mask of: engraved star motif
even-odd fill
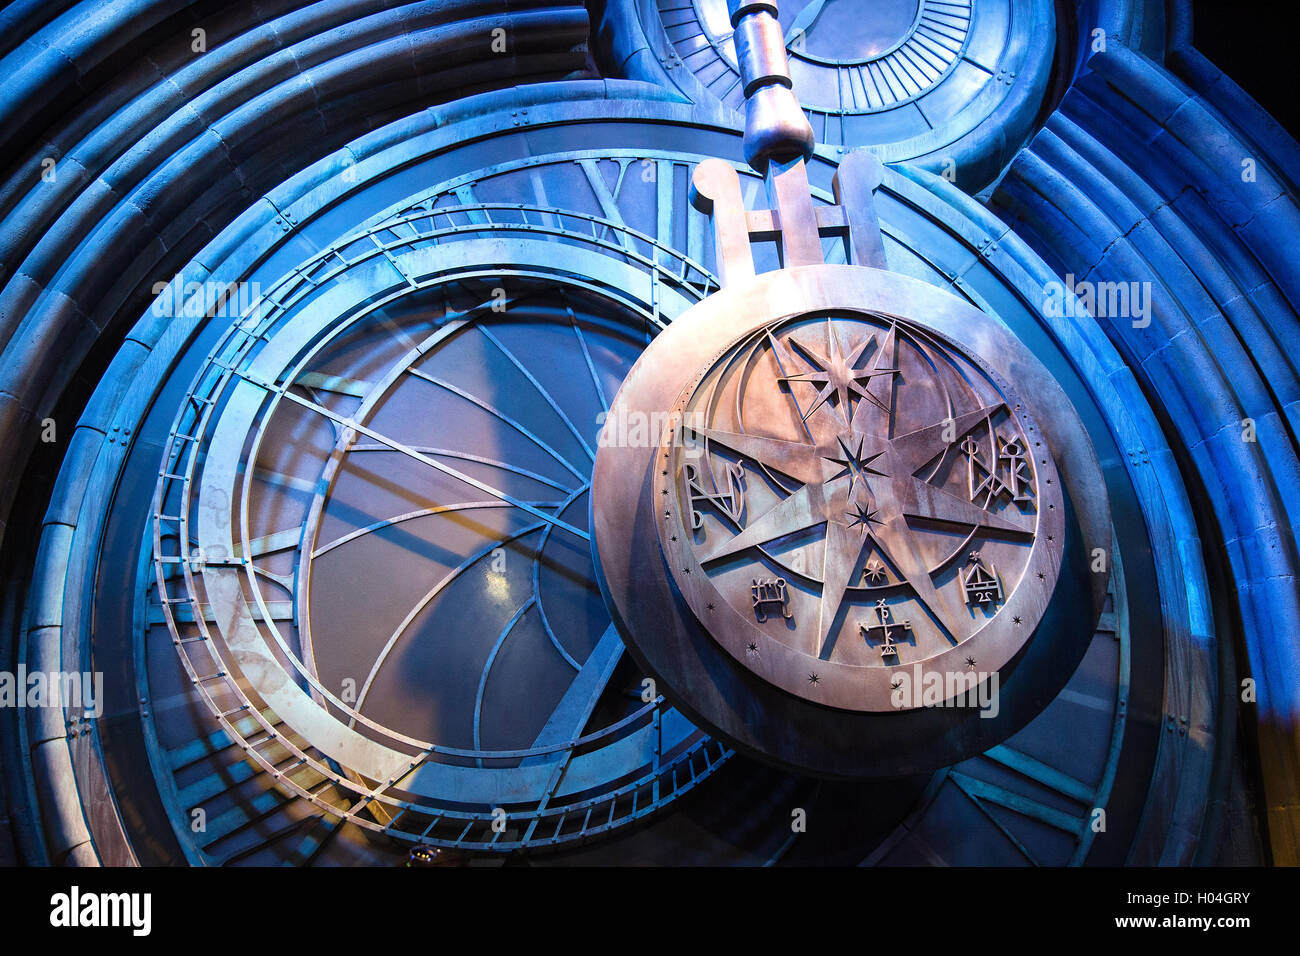
[[[846,475],[850,478],[847,494],[852,504],[852,511],[845,513],[850,519],[849,525],[864,524],[875,516],[876,510],[871,505],[867,478],[872,475],[884,477],[887,473],[873,467],[873,463],[883,455],[883,450],[864,455],[863,448],[866,437],[858,433],[855,441],[844,436],[837,436],[841,453],[827,459],[829,463],[843,465],[843,470],[838,477]],[[866,497],[854,493],[866,489]]]
[[[861,526],[865,531],[870,522],[878,520],[878,511],[867,505],[860,505],[853,505],[853,510],[845,514],[850,519],[848,527],[852,528]]]
[[[885,353],[887,342],[882,342],[875,354],[871,368],[857,368],[866,349],[878,340],[875,333],[863,339],[845,356],[835,326],[827,318],[827,332],[830,354],[824,355],[811,346],[790,337],[789,344],[802,355],[805,363],[814,367],[810,371],[781,375],[779,381],[810,384],[817,390],[815,399],[803,414],[804,421],[819,408],[835,399],[835,408],[846,425],[852,420],[852,397],[870,402],[888,413],[889,407],[869,389],[870,381],[876,377],[898,375],[898,369],[879,367],[881,356]],[[769,338],[776,352],[782,369],[794,367],[793,354],[769,332]],[[889,338],[894,334],[891,328]]]
[[[961,414],[946,414],[933,424],[888,438],[869,431],[858,414],[851,425],[828,439],[786,440],[698,427],[695,431],[712,441],[800,483],[800,487],[729,538],[719,538],[699,555],[704,565],[818,526],[825,526],[821,594],[815,653],[828,660],[834,644],[827,641],[852,576],[869,544],[896,570],[953,644],[964,634],[959,608],[937,590],[909,519],[941,525],[994,530],[1004,535],[1032,538],[1033,522],[1017,513],[996,514],[917,477],[916,473],[950,446],[953,434],[960,436],[1004,406],[1000,402]],[[768,333],[780,356],[783,350],[776,337]],[[819,393],[813,407],[824,402],[829,393]],[[808,417],[791,396],[804,422]]]
[[[873,583],[879,583],[887,579],[887,570],[883,564],[877,559],[873,558],[864,569],[862,573],[863,579]]]

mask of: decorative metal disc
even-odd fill
[[[631,370],[610,409],[593,477],[593,523],[599,578],[615,622],[637,660],[678,708],[739,749],[784,767],[839,777],[902,776],[956,763],[1005,740],[1032,719],[1066,684],[1086,649],[1105,596],[1106,575],[1090,573],[1088,556],[1110,545],[1109,517],[1100,470],[1081,421],[1047,370],[1005,328],[953,295],[906,276],[861,266],[809,265],[771,272],[708,297],[656,338]]]
[[[924,662],[928,669],[984,677],[1005,665],[1032,634],[1057,582],[1063,526],[1060,487],[1052,457],[1026,406],[1013,388],[954,343],[903,319],[844,311],[796,316],[762,326],[727,348],[678,398],[663,438],[654,491],[667,504],[659,538],[674,582],[697,617],[728,653],[764,679],[807,700],[852,710],[889,711],[921,706],[921,695],[898,693],[896,670]]]

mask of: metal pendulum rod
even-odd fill
[[[814,134],[794,92],[776,0],[727,0],[746,102],[743,148],[745,159],[766,180],[769,208],[745,211],[738,174],[732,165],[719,159],[706,160],[697,167],[692,180],[692,202],[713,219],[716,262],[722,287],[740,284],[756,276],[751,242],[776,240],[782,268],[824,264],[821,236],[839,236],[847,240],[846,259],[854,265],[885,269],[887,265],[873,195],[884,173],[880,161],[866,149],[846,154],[833,178],[836,206],[814,208],[805,162],[813,155]]]
[[[793,91],[783,33],[777,19],[778,11],[776,0],[729,0],[728,5],[746,101],[746,124],[744,136],[745,159],[758,172],[765,173],[770,159],[788,163],[796,158],[805,160],[811,157],[815,143],[813,131]]]
[[[746,120],[743,145],[746,162],[766,177],[770,207],[778,212],[782,266],[789,267],[823,263],[818,227],[809,190],[805,161],[811,157],[815,143],[813,131],[793,91],[783,32],[777,19],[778,9],[775,0],[728,0],[746,102]]]

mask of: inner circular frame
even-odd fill
[[[418,777],[434,755],[515,760],[570,752],[572,769],[578,777],[637,722],[657,725],[665,706],[661,696],[622,720],[577,740],[519,750],[482,752],[416,740],[371,722],[320,684],[309,664],[290,652],[274,628],[262,635],[254,606],[269,620],[248,547],[246,483],[224,467],[215,487],[208,482],[209,460],[197,470],[193,443],[184,435],[186,496],[198,495],[198,562],[192,561],[191,546],[183,543],[181,559],[191,596],[199,580],[216,614],[214,623],[221,640],[204,640],[221,670],[203,679],[187,656],[188,643],[173,641],[191,676],[223,685],[246,703],[235,711],[226,711],[201,681],[204,701],[228,732],[256,761],[273,770],[228,717],[234,713],[254,713],[262,732],[279,736],[249,695],[249,685],[259,698],[275,697],[282,706],[275,709],[305,738],[302,746],[286,744],[302,761],[363,799],[341,814],[358,825],[407,839],[443,843],[436,835],[389,826],[368,818],[363,811],[370,805],[382,811],[436,811],[439,819],[473,821],[481,819],[474,803],[449,804]],[[647,306],[656,296],[643,294],[653,288],[674,315],[699,296],[699,291],[665,283],[658,262],[629,252],[619,260],[574,247],[569,264],[578,270],[558,277],[535,236],[548,230],[528,223],[497,222],[492,230],[521,233],[508,250],[501,239],[464,238],[450,245],[423,246],[434,239],[425,234],[362,252],[365,262],[390,252],[409,278],[379,298],[362,294],[363,283],[344,283],[345,294],[361,296],[347,308],[331,300],[334,315],[323,338],[310,321],[281,338],[293,341],[260,352],[251,360],[265,375],[250,393],[244,374],[228,368],[217,376],[217,391],[231,387],[244,393],[234,418],[251,415],[239,444],[252,440],[248,460],[255,460],[265,422],[312,355],[357,320],[390,299],[449,279],[494,278],[516,274],[569,282],[598,296],[611,296],[645,322],[648,334],[664,326],[666,318]],[[533,806],[510,778],[519,773],[493,764],[480,769],[486,805],[511,803],[516,819],[559,822],[576,807],[609,806],[666,774],[674,781],[675,768],[704,746],[721,747],[682,721],[672,726],[689,738],[676,756],[611,782],[609,791],[576,795],[548,792],[545,775],[538,780],[540,800]],[[252,340],[278,323],[284,306],[277,298],[274,309],[241,317],[212,351],[210,362],[230,348],[231,336]],[[730,752],[722,752],[687,785],[667,784],[655,803],[664,804],[718,767]],[[545,839],[551,844],[624,824],[635,816],[612,817],[591,830]],[[305,696],[284,666],[270,657],[273,645],[286,654],[289,665],[308,685]],[[475,265],[501,255],[503,250],[515,253],[509,269],[484,270]],[[531,844],[531,835],[512,840],[493,839],[491,849],[502,850]],[[316,804],[324,799],[284,776],[285,786]],[[352,718],[390,743],[364,738],[345,724]],[[217,402],[201,402],[200,427],[204,432]],[[231,522],[239,515],[238,529],[220,529],[222,513]],[[411,216],[449,215],[447,210],[416,212]],[[346,261],[336,269],[339,276],[357,266]],[[241,577],[251,584],[251,594],[242,594]],[[218,424],[229,426],[227,405]],[[602,245],[579,233],[584,245]],[[164,473],[158,493],[172,476]],[[579,276],[605,277],[584,282]]]

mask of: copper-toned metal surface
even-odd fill
[[[796,316],[746,332],[684,389],[671,410],[654,475],[654,499],[666,505],[657,529],[668,571],[698,620],[735,660],[782,689],[805,699],[846,709],[884,712],[921,705],[894,693],[897,669],[920,663],[940,673],[991,674],[1008,662],[1032,633],[1055,587],[1064,535],[1061,489],[1052,457],[1021,397],[960,347],[900,318],[840,311]]]
[[[602,441],[593,479],[595,546],[603,588],[623,637],[666,694],[696,720],[748,751],[779,764],[836,776],[886,776],[935,768],[988,748],[1028,721],[1069,679],[1101,609],[1106,579],[1088,570],[1087,555],[1109,544],[1108,513],[1099,468],[1083,427],[1050,375],[1014,337],[976,309],[917,280],[880,270],[822,265],[772,272],[703,300],[651,344],[626,379],[610,411],[612,421],[657,423],[640,443],[630,428],[622,441]],[[947,698],[897,701],[895,682],[968,681],[978,674],[992,706],[933,706]]]

